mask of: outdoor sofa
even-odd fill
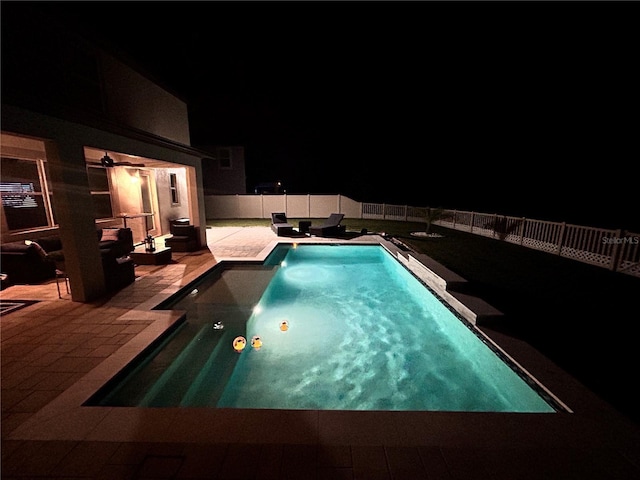
[[[56,234],[31,240],[10,242],[0,245],[0,266],[2,273],[7,275],[7,284],[37,284],[56,277],[56,269],[64,271],[65,267],[63,246],[59,235]],[[131,228],[98,228],[96,231],[108,289],[112,290],[134,281],[133,264],[127,265],[124,259],[134,248]]]

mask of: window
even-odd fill
[[[2,200],[3,211],[9,230],[23,230],[53,226],[54,220],[51,205],[51,198],[48,193],[49,189],[46,183],[45,164],[43,160],[24,159],[1,157],[2,178],[0,184],[0,193]]]
[[[172,204],[179,204],[179,195],[177,181],[177,175],[174,173],[170,173],[169,178],[170,176],[170,186],[171,200]]]
[[[227,148],[218,148],[218,153],[219,169],[232,169],[231,158],[231,149]]]
[[[113,212],[111,200],[111,195],[109,185],[109,181],[107,169],[100,167],[87,166],[87,168],[89,187],[90,187],[94,208],[94,219],[111,218],[113,217]]]

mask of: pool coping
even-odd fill
[[[184,312],[152,309],[221,262],[238,262],[237,258],[230,259],[220,258],[204,265],[116,320],[152,320],[151,324],[9,434],[6,439],[19,440],[135,441],[171,442],[280,443],[312,443],[366,445],[376,444],[401,445],[420,443],[426,445],[460,445],[461,441],[470,445],[488,441],[499,430],[501,439],[491,439],[507,446],[514,441],[562,445],[570,439],[562,432],[568,425],[573,437],[576,429],[590,428],[579,420],[579,415],[564,412],[546,413],[449,412],[417,411],[349,411],[240,409],[108,407],[83,405],[99,390],[145,349],[183,317]],[[273,241],[256,256],[241,261],[262,262],[278,243],[284,243],[282,238]],[[350,245],[378,243],[393,250],[394,246],[381,237],[372,236],[369,241],[349,241]],[[541,433],[532,436],[531,428]],[[597,441],[611,442],[609,438]]]

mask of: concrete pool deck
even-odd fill
[[[571,409],[573,413],[529,414],[422,412],[383,412],[303,411],[166,408],[82,407],[83,402],[181,315],[177,312],[151,311],[153,307],[221,261],[261,261],[278,242],[380,242],[378,235],[357,235],[350,239],[293,238],[277,237],[269,227],[222,227],[207,229],[208,249],[186,254],[174,253],[171,264],[136,267],[137,281],[110,298],[90,304],[72,303],[68,294],[59,300],[55,282],[32,286],[14,286],[2,291],[2,299],[39,300],[34,304],[2,316],[2,478],[207,479],[402,479],[425,478],[450,479],[640,479],[640,428],[522,341],[478,327]]]

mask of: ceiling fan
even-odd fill
[[[101,158],[99,162],[95,162],[87,161],[88,164],[95,165],[99,165],[104,167],[109,168],[116,166],[146,167],[141,163],[134,163],[127,161],[116,162],[113,158],[109,156],[105,150],[105,155]]]

